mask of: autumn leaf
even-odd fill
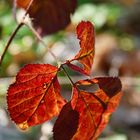
[[[20,70],[21,71],[17,74],[16,81],[16,82],[9,87],[8,91],[7,100],[8,106],[8,110],[10,114],[11,119],[22,129],[26,129],[30,126],[33,126],[44,122],[59,114],[59,113],[63,106],[66,102],[65,101],[60,95],[60,87],[58,82],[57,77],[58,68],[54,66],[47,64],[29,64]]]
[[[72,109],[71,102],[70,102],[66,104],[61,111],[61,112],[56,122],[55,123],[53,130],[54,132],[54,140],[70,140],[75,133],[76,133],[78,126],[79,117],[79,113],[75,110]]]
[[[115,110],[119,103],[122,93],[120,92],[121,90],[121,83],[119,79],[117,78],[108,77],[104,77],[100,78],[96,78],[89,80],[84,80],[78,81],[74,87],[73,88],[73,96],[71,102],[71,107],[69,111],[69,112],[73,112],[72,116],[75,116],[78,111],[79,116],[78,127],[76,123],[72,125],[75,125],[75,129],[77,126],[77,132],[76,130],[74,135],[73,135],[69,132],[69,134],[71,134],[71,140],[96,140],[97,138],[108,123],[110,114]],[[68,128],[66,127],[65,122],[68,118],[64,118],[62,114],[56,122],[55,126],[54,127],[54,135],[55,139],[60,140],[64,137],[59,137],[64,135],[62,133],[68,132]],[[98,90],[94,92],[90,92],[80,89],[79,86],[95,85],[96,83],[99,87],[100,88]],[[57,133],[58,132],[55,128],[63,129],[65,131]],[[67,111],[63,112],[66,116],[68,115]],[[77,118],[74,118],[73,121],[77,121]],[[73,130],[69,130],[70,131],[72,131]]]
[[[93,62],[95,48],[94,47],[95,41],[94,28],[91,22],[87,21],[88,22],[82,21],[77,27],[77,36],[80,41],[80,48],[81,48],[79,52],[74,58],[75,59],[69,60],[67,61],[67,65],[72,69],[81,73],[84,74],[90,75],[91,70]],[[80,67],[75,65],[75,66],[70,62],[76,61],[76,60],[80,62],[80,65],[81,63],[83,67],[81,69]]]
[[[45,35],[51,34],[63,29],[70,23],[70,16],[75,10],[77,6],[77,0],[41,0],[34,0],[28,12],[30,16],[33,20],[32,21],[34,26],[40,34]],[[31,0],[16,0],[16,3],[18,7],[25,9],[27,9],[27,7],[29,4]]]
[[[13,1],[16,2],[17,6],[22,8],[27,9],[28,6],[31,0],[23,0],[25,1],[21,0],[17,0]]]

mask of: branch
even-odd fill
[[[0,61],[0,67],[1,67],[4,57],[12,41],[19,30],[19,29],[25,24],[21,22],[16,28],[15,30],[10,37],[5,48],[3,53],[2,54]]]
[[[24,21],[32,4],[34,0],[31,0],[26,10],[26,12],[23,17],[21,21],[18,25],[15,30],[10,37],[5,48],[3,53],[2,54],[0,61],[0,69],[5,55],[12,41],[19,30],[24,24]],[[14,9],[16,5],[15,4],[15,0],[14,3]]]

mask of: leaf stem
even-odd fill
[[[1,67],[4,57],[12,41],[19,30],[24,24],[22,21],[19,25],[18,23],[18,25],[10,37],[7,43],[3,53],[2,54],[0,61],[0,67]]]
[[[78,93],[78,96],[82,98],[82,99],[85,104],[86,108],[87,108],[90,115],[93,121],[94,126],[97,127],[93,118],[93,116],[89,108],[89,107],[84,98],[82,95],[81,93],[80,95],[80,90],[77,86],[73,81],[65,69],[62,63],[61,67],[64,71],[64,72],[70,81],[72,85],[73,86],[77,89]],[[76,102],[75,106],[75,108],[77,104]],[[78,101],[78,100],[77,99],[77,101]]]
[[[76,86],[75,85],[73,81],[67,72],[62,63],[61,67],[63,70],[65,74],[68,78],[72,85],[72,86]]]

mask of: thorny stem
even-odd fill
[[[43,45],[46,47],[47,45],[42,38],[38,33],[32,26],[27,23],[25,23],[25,24],[32,32],[42,44]],[[47,48],[47,51],[51,54],[56,62],[57,62],[58,66],[59,66],[61,62],[60,61],[57,57],[51,50],[48,46]]]
[[[1,67],[4,57],[12,41],[19,30],[24,24],[22,21],[20,24],[19,23],[15,30],[10,37],[5,48],[0,60],[0,67]]]

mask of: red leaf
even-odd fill
[[[79,52],[75,57],[74,59],[67,61],[67,64],[75,60],[78,60],[83,66],[82,70],[86,71],[84,73],[79,70],[76,68],[76,69],[73,67],[69,65],[68,66],[73,69],[73,70],[78,71],[84,74],[90,75],[91,70],[93,62],[94,54],[95,49],[94,48],[95,41],[94,28],[92,24],[88,21],[86,22],[82,21],[77,27],[77,34],[78,38],[80,41],[80,46],[81,50]],[[81,69],[80,67],[79,69]]]
[[[73,70],[83,74],[86,75],[88,75],[83,69],[78,66],[74,65],[75,64],[69,63],[68,61],[66,62],[67,66],[68,66]],[[67,64],[67,62],[68,62],[68,63]]]
[[[69,111],[70,112],[74,112],[74,111],[79,114],[78,128],[76,122],[73,127],[78,129],[72,137],[71,135],[71,140],[93,140],[97,139],[97,138],[105,127],[109,120],[109,117],[111,113],[115,110],[119,103],[121,96],[121,83],[119,79],[117,78],[108,77],[105,77],[101,78],[97,78],[89,80],[84,80],[78,81],[73,89],[73,96],[71,102],[71,107]],[[55,128],[54,135],[54,136],[60,138],[57,140],[65,139],[65,138],[60,136],[64,133],[68,131],[68,127],[66,127],[65,122],[69,119],[66,117],[62,117],[64,116],[62,115],[67,116],[70,114],[65,111],[64,111],[58,119],[56,123],[57,129],[64,130],[57,133],[55,133],[56,129]],[[89,92],[82,90],[79,89],[79,86],[94,85],[94,84],[98,84],[99,88],[96,92]],[[75,119],[73,119],[75,122],[76,117]]]
[[[66,104],[61,111],[59,116],[55,124],[53,129],[54,135],[54,140],[70,140],[76,132],[78,127],[79,113],[76,111],[72,109],[71,104],[70,102]]]
[[[7,99],[8,104],[8,108],[11,118],[21,129],[25,129],[29,127],[29,126],[33,126],[37,124],[43,123],[43,122],[48,120],[57,115],[58,115],[61,109],[65,103],[65,101],[60,95],[60,87],[58,82],[57,77],[58,68],[54,66],[47,64],[30,64],[25,66],[25,67],[21,69],[16,78],[16,82],[9,87]]]
[[[15,0],[15,1],[17,5],[18,6],[25,9],[27,8],[31,0],[23,0],[25,1],[21,0]]]
[[[70,16],[74,11],[76,8],[77,4],[77,0],[41,0],[34,0],[34,1],[32,5],[29,10],[29,14],[31,18],[33,18],[32,22],[35,27],[42,35],[51,34],[63,29],[70,23]],[[16,3],[18,7],[26,9],[29,4],[31,0],[16,0]]]

